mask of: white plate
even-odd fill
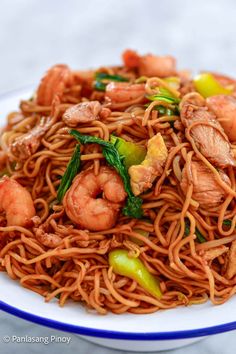
[[[148,351],[172,349],[195,341],[205,336],[228,331],[236,329],[236,295],[223,305],[218,306],[214,306],[209,302],[205,304],[188,307],[181,307],[174,309],[157,312],[153,314],[143,315],[124,314],[120,315],[110,314],[103,316],[88,311],[83,307],[77,303],[69,303],[64,308],[60,308],[55,300],[46,304],[41,296],[21,287],[19,283],[8,278],[6,274],[0,272],[0,309],[27,320],[43,325],[73,333],[79,334],[96,343],[114,348],[138,351]],[[30,97],[32,93],[29,89],[14,92],[0,96],[0,125],[4,125],[6,114],[11,111],[17,109],[20,99]]]

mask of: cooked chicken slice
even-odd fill
[[[182,172],[182,179],[180,185],[185,194],[189,184],[193,184],[193,191],[192,198],[198,202],[202,208],[216,207],[226,198],[226,193],[218,184],[214,174],[211,171],[205,164],[200,161],[192,161],[190,169],[190,176],[188,177],[186,166],[184,168]],[[230,181],[227,175],[222,171],[218,171],[223,181],[229,185],[230,185]]]
[[[233,157],[228,138],[213,112],[210,112],[206,106],[205,100],[197,93],[190,93],[187,98],[186,95],[184,101],[181,107],[181,120],[185,127],[187,128],[194,123],[199,123],[191,128],[190,134],[194,140],[198,148],[203,155],[210,161],[215,165],[223,168],[229,166],[236,166],[236,162]]]
[[[236,275],[236,240],[232,242],[229,252],[227,268],[226,269],[226,274],[225,274],[228,279],[230,279],[234,276]]]
[[[63,120],[67,125],[71,127],[75,127],[80,123],[86,123],[102,118],[104,118],[110,114],[110,110],[107,108],[103,108],[99,101],[91,101],[89,102],[83,102],[75,105],[71,107],[66,110],[63,116]]]
[[[211,248],[213,249],[203,250],[198,253],[207,261],[210,261],[218,257],[223,254],[229,250],[229,248],[223,245],[220,245],[222,246]]]
[[[156,178],[156,177],[161,175],[163,171],[163,165],[164,165],[168,155],[167,149],[164,141],[160,133],[159,133],[154,136],[148,141],[147,152],[146,156],[143,162],[139,165],[134,165],[129,168],[129,173],[131,180],[131,187],[133,192],[136,196],[142,193],[152,186],[152,184]]]
[[[216,116],[228,137],[230,141],[236,141],[236,98],[232,96],[226,95],[215,95],[217,96],[212,96],[207,98],[206,101],[209,108]]]
[[[28,132],[16,138],[14,142],[11,144],[10,149],[13,154],[20,160],[25,160],[35,153],[40,145],[41,141],[41,139],[50,127],[51,125],[51,121],[49,120],[46,121],[42,120],[41,123],[33,128]]]

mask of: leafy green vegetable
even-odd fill
[[[131,189],[130,182],[130,178],[127,169],[124,164],[122,156],[120,156],[115,146],[111,143],[103,140],[97,137],[92,136],[84,135],[73,129],[70,132],[71,135],[75,137],[77,141],[78,141],[82,144],[92,143],[96,143],[102,146],[102,151],[105,158],[108,163],[109,164],[116,169],[116,170],[120,175],[123,181],[125,190],[127,192],[128,196],[127,200],[126,205],[123,209],[123,215],[130,216],[136,218],[141,218],[143,214],[142,208],[141,207],[142,203],[142,199],[138,197],[134,196],[134,195]]]
[[[61,181],[57,194],[57,198],[60,202],[62,200],[66,192],[69,188],[74,178],[78,172],[80,167],[80,146],[78,145],[76,145],[76,147],[71,159],[68,164],[65,172],[61,180]]]
[[[224,219],[226,220],[223,220],[223,225],[227,226],[231,226],[232,222],[232,221],[228,219]]]
[[[100,73],[96,73],[95,76],[96,80],[100,81],[105,80],[116,81],[121,82],[125,82],[129,81],[129,79],[125,77],[118,75],[110,75],[106,73],[104,73],[98,72]]]
[[[102,83],[104,82],[99,81],[95,81],[94,85],[94,89],[98,91],[105,91],[106,88],[106,84]]]
[[[133,195],[129,195],[132,193],[131,188],[130,189],[131,193],[128,193],[128,190],[126,189],[127,194],[128,194],[128,198],[125,206],[122,211],[124,215],[129,216],[136,218],[140,218],[143,216],[142,205],[142,199]]]
[[[130,80],[129,79],[119,75],[110,75],[106,73],[99,72],[95,74],[95,80],[96,80],[94,84],[94,89],[100,91],[104,91],[106,90],[107,81],[108,81],[126,82]],[[106,82],[104,82],[105,80]]]
[[[206,240],[199,230],[196,227],[195,229],[195,233],[197,237],[197,240],[201,243],[207,242],[206,241]],[[187,237],[190,233],[190,227],[189,220],[186,220],[185,223],[185,234]]]

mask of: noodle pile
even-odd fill
[[[70,300],[82,303],[89,309],[94,309],[100,314],[105,314],[109,311],[118,314],[126,312],[138,314],[145,314],[182,305],[198,304],[206,302],[208,298],[215,304],[222,304],[236,293],[236,276],[229,279],[225,276],[229,251],[209,260],[205,257],[207,251],[224,246],[229,250],[232,243],[236,238],[235,226],[236,222],[236,181],[233,167],[227,167],[224,171],[230,179],[230,186],[221,181],[215,166],[203,156],[191,135],[192,125],[185,130],[182,124],[178,113],[170,115],[160,115],[155,107],[160,104],[167,108],[173,108],[171,103],[155,100],[151,102],[140,96],[127,102],[110,103],[104,99],[104,92],[94,89],[94,72],[72,72],[73,79],[67,86],[60,97],[54,100],[51,105],[39,105],[36,96],[21,102],[19,112],[10,113],[7,118],[7,124],[1,135],[1,149],[8,154],[2,167],[2,175],[7,174],[30,192],[36,209],[37,216],[33,225],[28,227],[16,226],[7,226],[6,217],[3,209],[0,215],[0,270],[5,272],[14,280],[19,280],[21,285],[43,296],[47,302],[54,299],[62,306]],[[125,216],[120,212],[113,228],[100,232],[84,230],[70,220],[66,214],[63,204],[57,200],[57,190],[76,146],[76,141],[68,132],[69,128],[62,119],[65,110],[77,103],[98,100],[111,110],[109,114],[101,119],[78,125],[76,128],[80,133],[95,136],[107,141],[114,135],[145,146],[150,138],[160,132],[168,148],[168,156],[161,175],[155,181],[150,189],[141,195],[144,218],[138,219]],[[193,186],[190,182],[185,192],[179,187],[183,166],[190,172],[191,161],[198,159],[210,169],[225,192],[226,197],[219,207],[205,209],[192,197]],[[162,294],[161,300],[153,297],[133,279],[116,274],[108,262],[108,253],[115,248],[128,250],[130,256],[139,257],[151,274],[159,278]],[[15,139],[30,131],[41,122],[42,118],[47,121],[48,116],[54,122],[41,138],[40,145],[35,152],[24,161],[18,159],[9,147],[14,143]],[[99,174],[100,167],[107,164],[100,147],[95,144],[86,144],[81,147],[81,170],[93,169],[95,174]],[[102,67],[97,71],[111,75],[122,75],[135,83],[139,76],[136,69],[123,67]],[[35,235],[35,227],[45,226],[47,232],[61,240],[57,247],[51,248],[40,242]],[[152,95],[155,86],[164,86],[171,91],[171,86],[165,83],[162,78],[143,78],[146,96]],[[180,80],[180,105],[184,103],[186,93],[193,90],[190,79],[183,79],[179,73],[175,74]],[[201,244],[197,238],[196,229],[202,236],[205,241]],[[232,221],[228,227],[223,224],[226,219]],[[147,237],[141,231],[149,233]]]

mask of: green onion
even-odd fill
[[[155,101],[157,100],[165,102],[171,104],[179,104],[180,100],[181,99],[165,95],[159,94],[155,94],[157,95],[147,95],[146,97],[151,101]]]
[[[125,82],[129,81],[129,79],[119,75],[110,75],[106,73],[99,72],[95,74],[95,78],[94,89],[100,91],[105,91],[106,89],[107,82],[103,82],[104,80],[106,81],[110,81]]]
[[[149,100],[154,101],[158,100],[161,101],[172,104],[177,105],[179,104],[181,100],[178,98],[173,96],[169,90],[165,88],[161,87],[158,87],[159,91],[157,94],[153,95],[148,95],[146,96]]]
[[[126,82],[130,80],[129,79],[125,77],[118,75],[110,75],[106,73],[105,73],[100,72],[95,74],[95,79],[99,81],[106,80],[122,82]]]
[[[61,180],[61,181],[57,194],[57,199],[61,202],[66,192],[69,188],[74,178],[78,172],[80,167],[80,146],[78,145],[76,145],[76,147],[71,159],[68,164],[65,172]]]
[[[199,242],[202,243],[206,242],[206,239],[204,237],[196,227],[195,232],[195,233]]]

